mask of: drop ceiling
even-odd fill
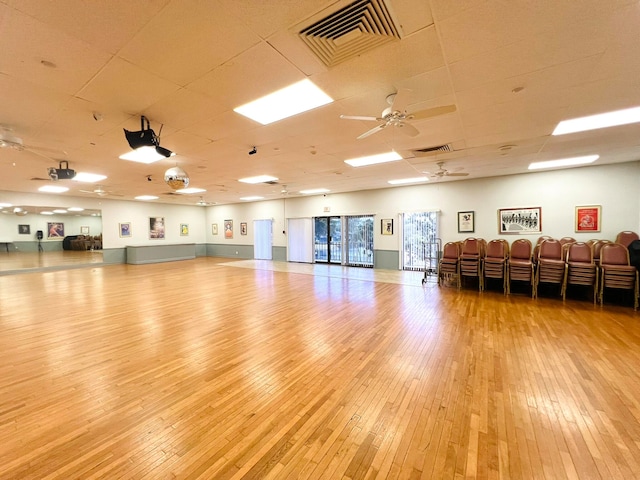
[[[287,0],[273,2],[166,0],[87,2],[83,0],[0,0],[0,28],[3,46],[0,52],[0,124],[28,147],[21,151],[0,147],[0,191],[33,192],[49,182],[46,169],[66,160],[74,170],[107,175],[99,187],[123,199],[156,194],[165,203],[196,204],[202,196],[207,203],[236,203],[244,196],[281,197],[284,184],[289,196],[305,189],[325,188],[333,192],[391,188],[387,181],[436,171],[438,161],[450,170],[469,173],[468,177],[446,177],[435,181],[456,181],[526,172],[529,162],[599,153],[597,165],[640,160],[640,124],[556,137],[550,135],[560,120],[640,105],[640,2],[619,0],[539,1],[386,0],[399,35],[327,66],[298,34],[306,27],[354,2]],[[234,113],[233,108],[308,77],[335,101],[328,105],[264,126]],[[421,132],[414,138],[391,126],[359,141],[355,138],[377,124],[368,121],[340,119],[340,115],[381,116],[389,95],[401,89],[410,89],[408,112],[454,104],[457,111],[410,123]],[[147,117],[157,134],[162,125],[161,144],[178,155],[147,166],[118,159],[128,148],[122,129],[139,130],[141,114]],[[206,189],[204,194],[177,195],[162,181],[165,170],[176,165],[188,172],[191,186]],[[405,158],[392,164],[353,168],[343,160],[393,150]],[[65,180],[57,183],[71,188],[64,196],[96,198],[94,185]],[[277,184],[246,185],[237,179],[264,174],[278,177]],[[453,150],[419,154],[414,151],[447,144]],[[351,34],[336,43],[351,41],[357,35]]]

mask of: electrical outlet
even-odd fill
[[[238,255],[238,251],[236,251],[235,254]]]

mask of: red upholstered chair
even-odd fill
[[[631,242],[635,240],[639,240],[640,238],[638,234],[634,232],[630,231],[623,231],[619,233],[618,234],[615,241],[615,242],[623,245],[627,248]]]
[[[562,253],[562,245],[558,240],[552,239],[546,239],[540,245],[538,253],[535,286],[535,295],[537,295],[538,287],[541,283],[546,283],[557,284],[562,287],[564,281],[565,267],[565,262]]]
[[[576,239],[572,237],[564,237],[559,240],[559,241],[563,246],[567,244],[574,243],[576,242]]]
[[[604,303],[604,293],[606,289],[620,289],[631,290],[633,293],[634,309],[638,309],[638,290],[639,286],[638,277],[638,272],[635,266],[630,265],[629,258],[629,253],[627,247],[622,244],[614,243],[607,243],[602,248],[600,252],[600,298],[600,302]]]
[[[569,285],[581,285],[591,287],[593,291],[593,302],[596,303],[598,287],[598,274],[597,267],[593,259],[593,247],[587,243],[581,242],[577,242],[569,245],[566,257],[566,263],[565,276],[563,284],[562,293],[563,301],[566,297],[566,292]]]
[[[509,244],[504,240],[492,240],[487,243],[482,269],[484,277],[484,284],[486,287],[486,278],[495,278],[503,280],[503,292],[507,294],[507,282],[508,276],[507,272],[509,252]]]
[[[532,298],[535,294],[534,285],[534,271],[532,259],[532,243],[527,239],[518,239],[512,243],[508,260],[508,277],[507,286],[509,294],[511,290],[512,281],[527,282],[531,287]]]
[[[594,261],[598,266],[600,258],[600,253],[603,246],[608,243],[613,243],[608,240],[596,240],[594,244],[593,245],[593,249]]]
[[[476,238],[468,238],[463,241],[460,257],[460,273],[461,277],[478,277],[479,290],[483,290],[482,261],[484,254],[484,240]]]
[[[443,253],[438,265],[438,285],[442,285],[445,280],[451,280],[454,278],[459,289],[460,285],[460,265],[459,260],[461,248],[459,242],[448,242],[443,247]]]

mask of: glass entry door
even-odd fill
[[[329,217],[316,217],[314,222],[315,228],[314,249],[316,262],[336,263],[340,264],[342,261],[342,224],[340,216],[331,216]]]

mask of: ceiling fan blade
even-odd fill
[[[409,136],[414,137],[418,135],[420,133],[417,128],[412,125],[408,123],[402,123],[397,126],[399,127],[401,132]]]
[[[381,119],[376,117],[366,116],[356,116],[340,115],[341,120],[342,119],[358,120],[371,121],[380,121]]]
[[[396,94],[391,105],[391,110],[396,111],[405,112],[407,108],[408,103],[411,90],[407,89],[398,89]]]
[[[386,122],[371,129],[357,137],[358,140],[361,139],[365,138],[385,128],[387,126]]]
[[[425,119],[437,116],[455,112],[457,109],[455,105],[448,105],[444,106],[436,107],[422,110],[412,113],[410,116],[412,119],[417,120]]]

